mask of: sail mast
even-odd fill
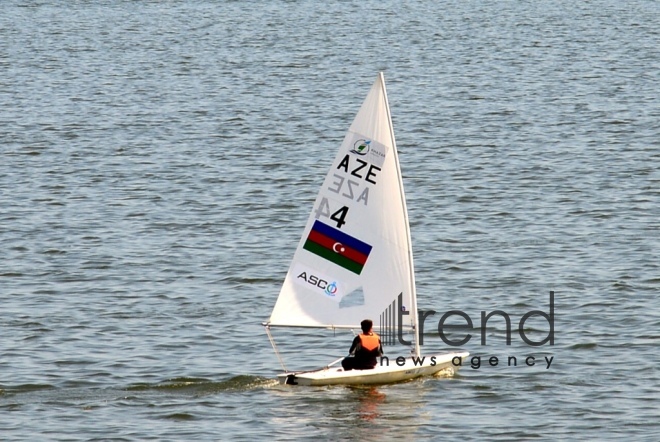
[[[402,200],[406,229],[407,248],[410,278],[409,285],[411,292],[411,302],[410,313],[414,336],[414,350],[415,356],[419,357],[420,355],[417,304],[417,301],[414,269],[411,236],[405,195],[403,185],[402,177],[392,122],[390,109],[385,84],[384,75],[381,71],[379,75],[385,101],[385,105],[389,122],[390,133],[393,149],[392,149],[395,160],[398,183]]]

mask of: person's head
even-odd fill
[[[363,333],[367,333],[371,331],[373,326],[373,321],[369,319],[366,319],[361,322],[361,328],[363,332]]]

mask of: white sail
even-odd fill
[[[331,166],[316,200],[268,323],[273,326],[292,326],[358,328],[362,319],[371,318],[378,327],[378,319],[402,294],[402,305],[409,312],[403,319],[415,325],[417,312],[410,235],[400,170],[383,76],[381,72],[373,85],[349,129]]]

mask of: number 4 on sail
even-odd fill
[[[468,352],[457,352],[421,357],[417,324],[418,320],[413,261],[408,216],[400,168],[383,74],[380,73],[357,114],[346,135],[317,197],[270,318],[264,325],[284,371],[279,377],[281,383],[306,385],[357,384],[375,384],[396,382],[433,374],[448,368],[457,369],[452,362],[456,357],[467,358]],[[310,327],[332,329],[359,329],[363,319],[383,319],[391,325],[391,319],[404,316],[392,312],[392,307],[399,299],[406,307],[406,327],[413,331],[412,357],[405,358],[405,363],[378,364],[375,368],[362,370],[346,370],[335,366],[343,357],[320,369],[303,372],[288,371],[280,357],[269,327]],[[362,293],[361,302],[342,302],[356,293]]]

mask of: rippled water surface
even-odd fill
[[[359,440],[632,439],[654,441],[660,439],[660,141],[660,3],[655,0],[378,2],[246,1],[7,1],[0,16],[0,423],[4,440]],[[319,186],[352,118],[380,70],[385,72],[410,212],[420,308],[438,312],[426,320],[424,352],[449,350],[436,332],[440,313],[461,309],[474,320],[473,338],[463,347],[482,360],[478,369],[467,361],[455,376],[373,388],[282,388],[273,381],[280,367],[260,324],[268,318]],[[274,331],[289,367],[309,368],[332,361],[348,349],[350,334]],[[517,332],[518,321],[528,310],[549,310],[549,291],[555,292],[555,345],[528,346]],[[507,311],[513,322],[511,345],[506,345],[504,321],[495,316],[488,324],[486,345],[480,345],[480,311]],[[527,321],[527,334],[539,340],[548,333],[548,323],[538,316]]]

